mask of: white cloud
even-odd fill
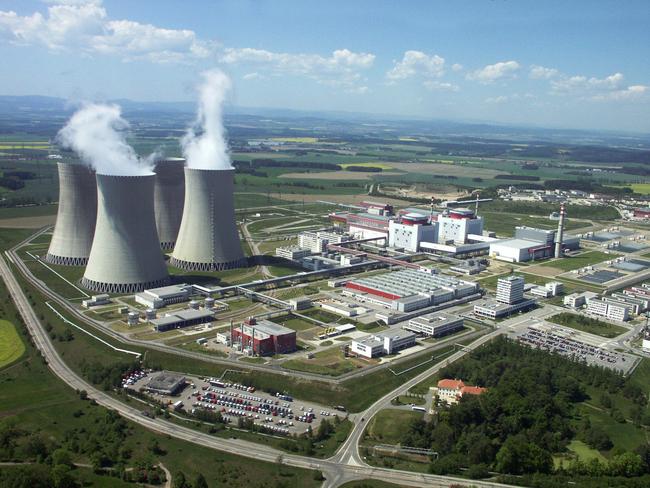
[[[212,44],[197,39],[196,34],[190,30],[167,29],[128,20],[109,20],[101,1],[58,0],[47,8],[47,16],[37,12],[29,16],[20,16],[12,11],[0,11],[0,36],[7,38],[12,43],[20,45],[42,45],[53,51],[77,50],[87,54],[104,54],[120,56],[123,60],[146,59],[158,63],[181,62],[195,58],[205,58],[211,53]]]
[[[243,78],[245,80],[252,80],[261,78],[260,74],[257,72],[252,72],[244,75]]]
[[[511,61],[500,62],[490,65],[488,65],[481,69],[479,69],[467,75],[467,79],[477,81],[486,84],[492,83],[500,79],[514,77],[516,76],[516,72],[519,70],[520,66],[516,61],[510,60]]]
[[[439,91],[456,92],[460,89],[457,85],[450,83],[446,82],[442,82],[434,80],[425,80],[422,85],[429,90],[434,91]]]
[[[220,61],[227,64],[243,64],[264,66],[276,74],[288,74],[305,76],[324,84],[358,90],[363,87],[356,86],[361,79],[361,72],[369,68],[374,64],[375,54],[353,52],[347,49],[334,50],[331,55],[326,57],[318,54],[292,53],[280,53],[251,48],[225,48],[220,57]]]
[[[484,100],[485,103],[492,104],[501,104],[506,102],[510,99],[506,96],[497,96],[495,97],[489,97]]]
[[[631,100],[637,100],[643,97],[650,92],[650,87],[643,85],[631,85],[626,88],[592,96],[592,99],[598,101],[605,101],[612,100],[616,101]]]
[[[532,65],[530,68],[529,77],[533,79],[549,79],[554,77],[559,74],[558,70],[553,68],[549,68],[537,65]]]
[[[645,96],[648,91],[648,87],[644,85],[632,85],[626,86],[624,82],[626,77],[621,73],[617,72],[603,78],[580,76],[582,75],[571,76],[561,75],[558,79],[550,81],[551,93],[555,95],[570,95],[580,99],[584,99],[598,101],[622,101],[639,99]]]
[[[458,63],[453,63],[451,67],[452,71],[457,72],[462,71],[463,67],[462,65]]]
[[[441,77],[444,73],[445,63],[445,59],[437,55],[430,56],[420,51],[410,50],[404,53],[402,60],[398,61],[394,61],[394,65],[392,69],[386,73],[386,77],[392,81],[405,79],[413,76],[417,74],[421,74],[428,77]]]

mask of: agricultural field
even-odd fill
[[[25,351],[25,346],[13,324],[7,320],[0,319],[0,369],[13,363],[23,355]]]

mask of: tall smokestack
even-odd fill
[[[170,261],[172,265],[187,271],[217,271],[245,266],[247,261],[243,254],[236,225],[234,206],[234,169],[209,170],[185,167],[185,182],[186,188],[183,215],[175,248]]]
[[[566,210],[564,202],[560,207],[560,213],[555,245],[555,258],[560,258],[563,254],[562,250],[563,246],[563,235],[565,223]]]
[[[98,205],[96,229],[85,273],[82,279],[82,285],[90,290],[105,293],[132,293],[155,287],[163,286],[169,283],[169,278],[156,231],[153,203],[153,193],[155,174],[131,176],[97,174]]]
[[[154,206],[156,226],[161,247],[165,250],[171,250],[175,245],[182,218],[185,192],[184,173],[185,158],[167,158],[157,162],[154,170],[156,174],[154,189]]]
[[[95,174],[93,170],[82,164],[58,163],[59,185],[59,201],[57,218],[55,227],[46,258],[47,262],[58,265],[77,266],[82,266],[87,263],[91,248],[95,229],[97,210],[97,195]]]

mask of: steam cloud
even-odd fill
[[[128,122],[121,117],[121,109],[118,105],[96,104],[88,104],[73,114],[66,126],[59,131],[57,139],[63,146],[73,150],[78,154],[84,163],[92,167],[100,174],[131,176],[152,174],[153,158],[140,159],[132,147],[126,142],[125,131],[129,126]]]
[[[223,170],[232,168],[222,120],[222,106],[227,93],[231,87],[231,82],[228,76],[220,70],[214,69],[202,73],[203,82],[199,88],[199,99],[197,116],[193,124],[187,131],[181,142],[188,167],[196,169],[214,169]]]

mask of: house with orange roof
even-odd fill
[[[466,385],[462,380],[452,379],[441,379],[438,382],[436,387],[431,387],[434,396],[437,395],[439,400],[451,405],[458,403],[464,394],[475,395],[479,395],[488,390],[482,387]]]

